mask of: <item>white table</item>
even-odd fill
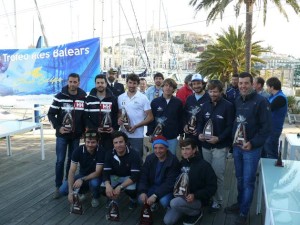
[[[286,134],[285,137],[284,149],[283,154],[283,159],[287,159],[287,155],[288,145],[290,145],[290,155],[289,159],[295,159],[295,151],[296,151],[298,147],[299,152],[300,150],[300,137],[297,137],[297,134]]]
[[[11,143],[11,139],[10,136],[15,134],[24,133],[36,128],[40,128],[40,133],[41,141],[40,139],[41,151],[41,157],[43,161],[45,159],[44,146],[43,126],[42,123],[37,123],[25,121],[9,120],[1,120],[0,123],[0,138],[5,137],[6,139],[7,155],[10,156],[12,155]]]
[[[271,224],[276,225],[286,225],[284,224],[293,225],[299,225],[300,223],[300,212],[293,212],[280,210],[272,209],[270,210],[271,214]]]
[[[272,221],[276,222],[276,218],[272,218],[275,212],[285,212],[293,214],[296,213],[300,213],[300,161],[283,160],[284,164],[284,167],[277,167],[274,165],[276,160],[274,159],[268,159],[262,158],[260,162],[260,168],[261,172],[259,177],[260,179],[258,188],[257,203],[257,213],[260,213],[261,211],[262,191],[264,195],[266,209],[265,222],[264,224],[281,224],[279,223],[271,223]]]

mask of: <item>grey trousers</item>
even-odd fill
[[[201,209],[201,201],[199,200],[193,200],[195,201],[189,203],[182,197],[177,197],[173,199],[172,199],[170,203],[170,207],[167,211],[164,217],[164,221],[165,225],[171,225],[176,224],[176,223],[182,216],[186,215],[190,216],[194,216],[199,214]]]
[[[224,188],[224,176],[226,163],[227,149],[228,148],[224,148],[218,149],[217,148],[211,149],[207,149],[202,147],[202,149],[203,159],[210,163],[217,177],[217,191],[215,195],[213,196],[213,200],[215,203],[222,204],[223,197],[222,193]]]

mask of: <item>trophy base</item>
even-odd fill
[[[101,127],[101,130],[104,131],[109,131],[111,127]]]
[[[188,127],[188,131],[190,132],[194,132],[196,128],[194,127]]]
[[[119,221],[120,219],[117,215],[107,214],[106,216],[106,220],[113,221]]]
[[[204,135],[204,138],[207,140],[211,139],[212,135]]]
[[[82,215],[83,214],[83,210],[82,207],[78,206],[76,206],[72,205],[70,209],[70,213],[75,214]]]
[[[276,161],[275,164],[276,167],[284,167],[284,163],[282,162],[280,162]]]

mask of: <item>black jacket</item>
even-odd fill
[[[84,130],[84,104],[86,93],[85,91],[79,88],[77,95],[70,95],[68,92],[68,86],[65,86],[60,93],[56,94],[48,112],[48,118],[54,129],[56,129],[56,137],[75,138],[80,138]],[[68,111],[70,110],[72,117],[73,121],[72,126],[72,133],[61,134],[58,130],[62,127],[63,119]]]
[[[209,199],[214,195],[217,189],[217,178],[215,173],[213,169],[209,163],[203,159],[201,158],[199,154],[197,154],[197,155],[190,159],[183,159],[180,164],[181,164],[181,168],[184,167],[189,167],[190,169],[188,173],[189,179],[189,189],[190,193],[194,194],[195,198],[200,200],[205,203],[208,203]]]
[[[117,97],[125,92],[124,85],[120,83],[119,84],[116,80],[116,82],[114,82],[114,86],[112,88],[109,83],[107,86],[112,92],[113,94],[117,99]]]

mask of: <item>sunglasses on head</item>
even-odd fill
[[[97,133],[86,133],[85,136],[85,138],[92,137],[96,137],[97,135]]]

